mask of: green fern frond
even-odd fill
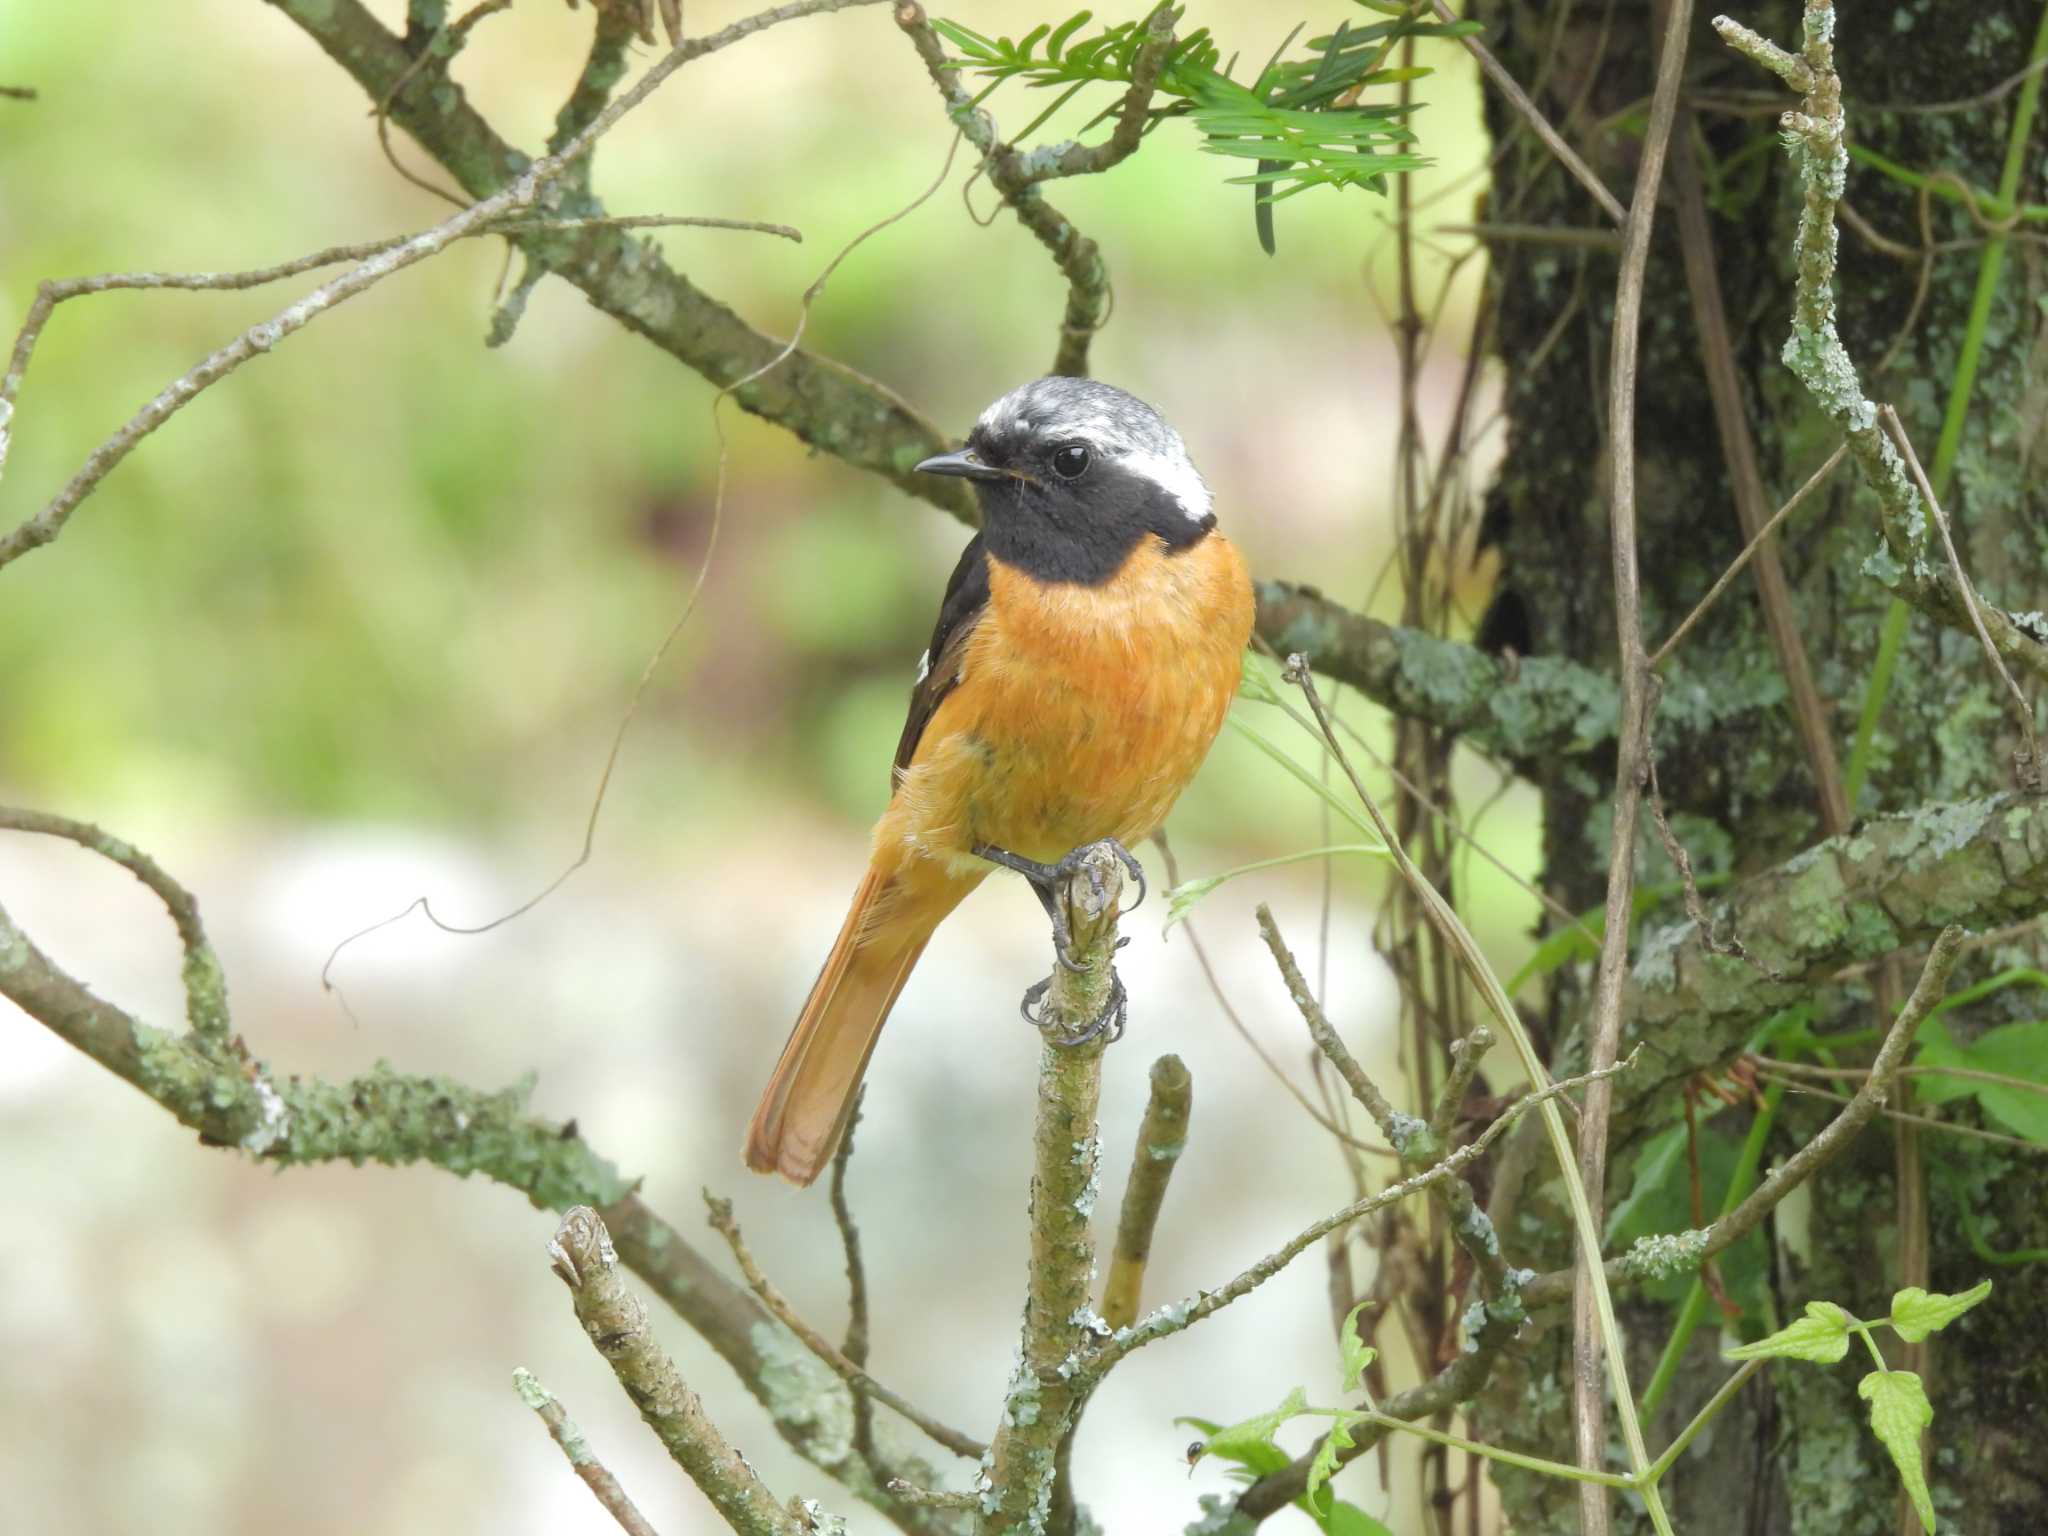
[[[1184,115],[1193,121],[1209,154],[1260,161],[1257,173],[1228,180],[1257,187],[1263,240],[1265,205],[1317,186],[1356,187],[1384,194],[1388,177],[1425,167],[1430,161],[1409,149],[1418,139],[1402,120],[1416,105],[1358,104],[1361,93],[1427,76],[1431,70],[1385,67],[1393,46],[1409,37],[1461,37],[1480,30],[1475,23],[1424,21],[1419,7],[1386,0],[1359,1],[1389,19],[1358,27],[1342,23],[1334,33],[1310,40],[1305,55],[1286,58],[1288,43],[1250,86],[1234,79],[1207,27],[1176,40],[1159,75],[1154,119]],[[986,36],[956,21],[934,19],[933,26],[960,52],[959,67],[975,70],[995,84],[1018,79],[1032,87],[1074,89],[1096,82],[1129,84],[1147,35],[1149,16],[1082,35],[1094,14],[1084,9],[1056,25],[1040,24],[1018,40]]]

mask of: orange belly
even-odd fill
[[[1038,583],[997,562],[991,562],[989,606],[968,644],[961,682],[937,709],[876,832],[877,863],[896,861],[908,885],[978,876],[989,868],[968,851],[987,843],[1045,863],[1105,836],[1133,845],[1159,826],[1204,759],[1235,694],[1253,617],[1253,597],[1243,562],[1222,534],[1213,533],[1179,554],[1148,537],[1110,581],[1098,587]]]

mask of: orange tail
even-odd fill
[[[872,919],[888,880],[884,869],[871,867],[775,1068],[749,1128],[745,1156],[750,1169],[777,1173],[799,1186],[811,1184],[834,1157],[850,1118],[857,1089],[886,1019],[931,934],[965,890],[943,903],[917,903],[914,911],[897,913],[883,926]]]

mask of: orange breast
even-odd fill
[[[1110,581],[1098,587],[1041,583],[991,561],[991,602],[969,643],[961,683],[940,705],[877,832],[877,853],[892,843],[958,867],[973,844],[988,843],[1049,863],[1075,847],[1109,836],[1133,845],[1160,824],[1207,754],[1236,690],[1253,616],[1252,592],[1242,561],[1223,535],[1213,533],[1179,554],[1148,537]]]

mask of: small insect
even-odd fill
[[[1206,1441],[1196,1440],[1189,1443],[1186,1449],[1185,1457],[1189,1470],[1190,1479],[1195,1467],[1206,1451]]]

